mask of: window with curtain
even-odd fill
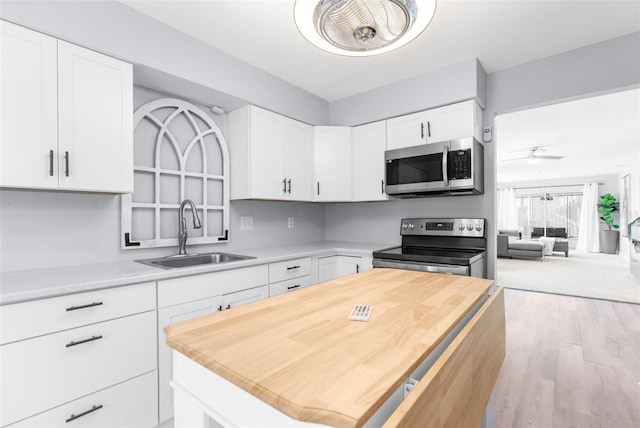
[[[582,200],[582,194],[578,193],[545,193],[545,194],[521,196],[516,197],[517,224],[519,229],[523,231],[523,236],[530,236],[533,227],[539,227],[566,228],[568,238],[578,238],[580,215]]]

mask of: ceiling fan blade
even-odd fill
[[[532,158],[539,159],[543,159],[558,160],[564,158],[564,156],[550,155],[540,155],[538,156],[532,156]]]

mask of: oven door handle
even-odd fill
[[[404,262],[373,258],[373,267],[384,268],[390,268],[429,272],[460,275],[468,276],[470,275],[469,266],[445,265],[434,264],[414,262]]]
[[[449,184],[448,171],[448,156],[449,148],[446,146],[443,147],[442,160],[443,184],[444,186],[448,186]]]

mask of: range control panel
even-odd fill
[[[450,218],[446,219],[438,218],[409,218],[401,220],[401,235],[445,236],[485,237],[485,219],[472,219]]]

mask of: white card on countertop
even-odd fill
[[[368,321],[372,310],[372,305],[355,305],[350,313],[348,319],[358,321]]]

